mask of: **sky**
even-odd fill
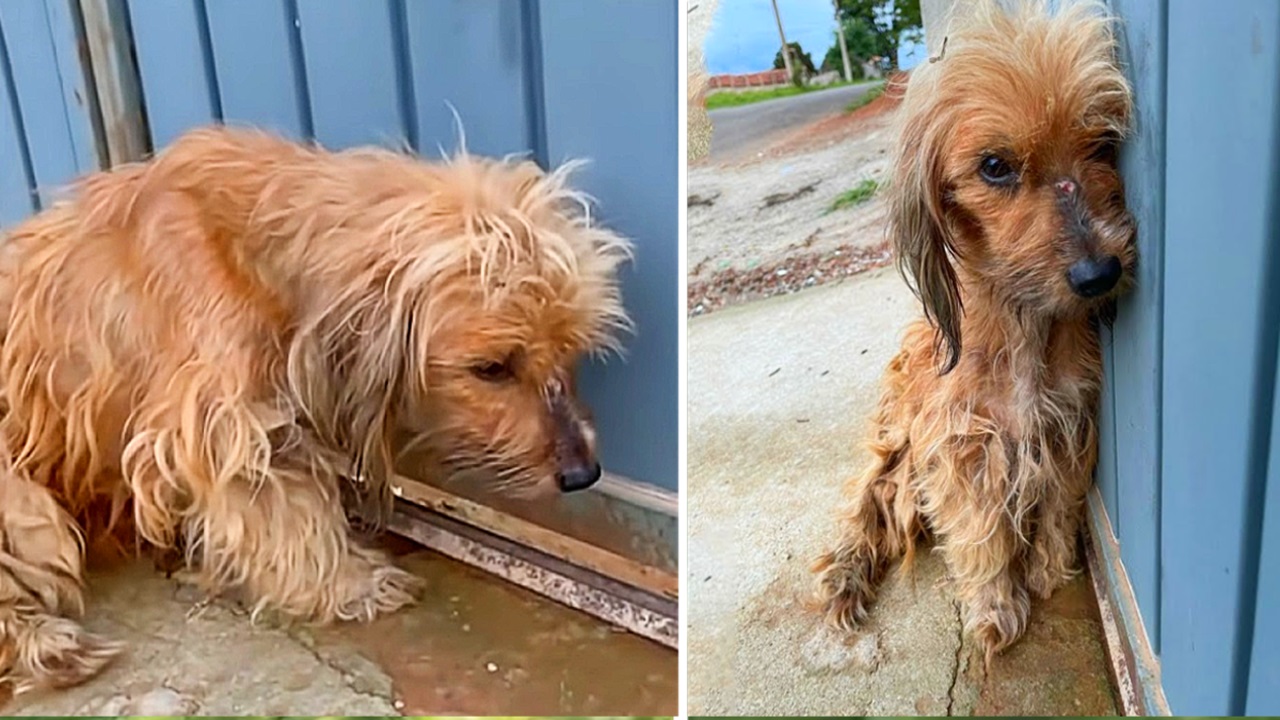
[[[731,74],[753,72],[771,69],[774,58],[781,46],[770,0],[720,0],[704,46],[707,69],[710,74]],[[816,65],[820,65],[828,49],[835,41],[834,7],[831,0],[776,0],[788,42],[799,42],[803,50],[810,55]]]

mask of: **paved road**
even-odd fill
[[[710,155],[712,160],[731,160],[748,155],[767,138],[777,133],[811,121],[825,115],[839,112],[852,101],[864,94],[878,83],[870,82],[819,91],[741,106],[717,109],[708,113],[713,125],[712,145]]]

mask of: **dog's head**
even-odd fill
[[[941,54],[912,71],[902,109],[902,131],[895,159],[891,206],[892,239],[901,268],[938,331],[948,371],[959,360],[962,294],[989,293],[989,300],[1042,316],[1068,316],[1093,312],[1125,286],[1135,264],[1134,223],[1127,210],[1117,163],[1117,146],[1129,128],[1132,94],[1114,59],[1115,43],[1108,19],[1096,3],[1063,1],[1059,12],[1047,13],[1042,3],[1026,2],[1006,11],[992,0],[958,3]]]
[[[591,222],[585,198],[566,187],[566,170],[546,174],[531,163],[500,162],[463,157],[437,168],[429,213],[420,232],[426,239],[418,251],[421,292],[412,313],[406,392],[401,415],[424,448],[449,472],[496,474],[505,489],[528,490],[553,485],[563,492],[585,489],[601,477],[591,414],[576,395],[575,368],[584,357],[617,348],[617,333],[630,328],[618,288],[617,269],[631,251],[625,240]]]

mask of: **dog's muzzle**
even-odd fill
[[[557,469],[555,477],[559,489],[566,493],[580,491],[592,486],[601,478],[602,470],[594,451],[594,433],[564,381],[558,378],[549,381],[546,390],[548,408],[555,438],[554,447]]]
[[[599,480],[602,474],[601,464],[597,463],[562,470],[556,474],[556,480],[561,492],[574,492],[589,488]]]
[[[1112,254],[1101,258],[1087,257],[1073,264],[1067,272],[1067,280],[1074,293],[1083,298],[1094,298],[1104,295],[1116,286],[1124,272],[1119,258]]]

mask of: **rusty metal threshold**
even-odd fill
[[[637,587],[604,574],[608,569],[595,566],[604,572],[568,561],[575,555],[557,551],[559,557],[458,519],[427,507],[419,496],[413,503],[402,495],[396,502],[388,529],[454,559],[494,575],[574,609],[673,649],[678,647],[678,600],[668,593]]]
[[[1087,502],[1087,524],[1084,534],[1086,562],[1098,605],[1104,632],[1113,688],[1116,692],[1121,712],[1126,716],[1167,716],[1171,714],[1161,683],[1159,662],[1149,643],[1139,608],[1121,558],[1119,546],[1097,486],[1090,490]]]

